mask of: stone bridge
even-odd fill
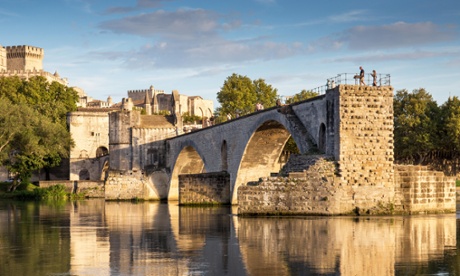
[[[340,85],[319,96],[308,100],[277,108],[271,108],[234,119],[227,122],[164,140],[141,145],[139,153],[125,159],[130,159],[135,165],[131,166],[130,171],[118,171],[111,165],[112,174],[106,184],[106,198],[123,198],[120,194],[120,190],[135,189],[128,194],[138,194],[147,199],[158,199],[179,200],[179,175],[210,173],[227,171],[230,177],[230,195],[232,204],[237,203],[237,190],[239,186],[279,172],[281,168],[280,157],[287,140],[292,136],[301,153],[323,153],[333,157],[338,163],[341,181],[344,185],[394,187],[393,178],[393,89],[389,86],[376,87],[352,85]],[[119,154],[112,148],[110,155],[124,156],[123,151],[118,146]],[[131,185],[136,188],[125,188]],[[125,150],[130,151],[126,145]]]
[[[178,176],[182,174],[196,174],[206,172],[212,172],[227,171],[230,176],[230,184],[232,195],[232,202],[236,204],[236,190],[240,185],[280,171],[280,156],[285,145],[291,134],[301,153],[323,151],[332,153],[333,144],[326,146],[327,136],[326,129],[333,130],[331,123],[333,119],[332,112],[328,113],[328,103],[326,94],[313,99],[280,108],[272,108],[260,111],[210,127],[173,138],[167,140],[168,156],[167,164],[171,169],[170,187],[168,195],[168,200],[178,200]],[[334,105],[329,100],[329,109]]]

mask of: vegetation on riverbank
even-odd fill
[[[64,185],[57,185],[45,188],[41,188],[29,183],[23,183],[18,186],[16,190],[12,192],[8,192],[8,189],[11,183],[5,182],[0,182],[0,199],[30,200],[70,200],[85,199],[85,194],[81,193],[75,194],[67,192]]]

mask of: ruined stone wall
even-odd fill
[[[144,173],[139,171],[120,171],[110,170],[105,184],[105,200],[130,200],[134,199],[151,200],[160,200],[160,198],[155,191],[152,186],[150,182],[148,177],[145,177]]]
[[[408,212],[440,212],[444,211],[449,212],[455,212],[456,208],[456,194],[455,177],[446,176],[443,172],[430,170],[425,166],[399,165],[395,165],[395,178],[397,198],[400,200],[400,208]]]
[[[193,174],[179,175],[179,204],[183,205],[192,204],[229,204],[231,200],[230,193],[230,175],[226,172],[214,172],[216,173]]]
[[[353,212],[353,202],[351,198],[351,187],[340,186],[340,179],[335,175],[336,171],[336,163],[319,157],[316,162],[303,172],[292,173],[287,177],[274,177],[262,178],[257,182],[248,183],[248,185],[240,186],[238,190],[238,214],[243,215],[262,215],[266,214],[275,215],[328,215],[348,213]]]

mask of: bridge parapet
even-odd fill
[[[309,90],[320,94],[324,94],[327,90],[335,88],[338,85],[359,85],[359,81],[358,74],[354,73],[340,73],[333,77],[327,78],[326,84]],[[391,78],[390,74],[383,73],[377,73],[376,76],[376,86],[391,86]],[[365,74],[365,81],[366,85],[371,86],[373,85],[373,79],[372,74],[367,73],[369,74]]]

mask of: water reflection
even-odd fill
[[[179,207],[173,204],[114,202],[105,202],[100,199],[59,205],[51,205],[34,203],[0,202],[0,271],[0,275],[229,275],[405,275],[436,273],[455,274],[460,263],[457,259],[456,236],[456,214],[403,217],[376,217],[368,218],[334,217],[248,218],[240,218],[233,215],[230,207],[220,208]]]

